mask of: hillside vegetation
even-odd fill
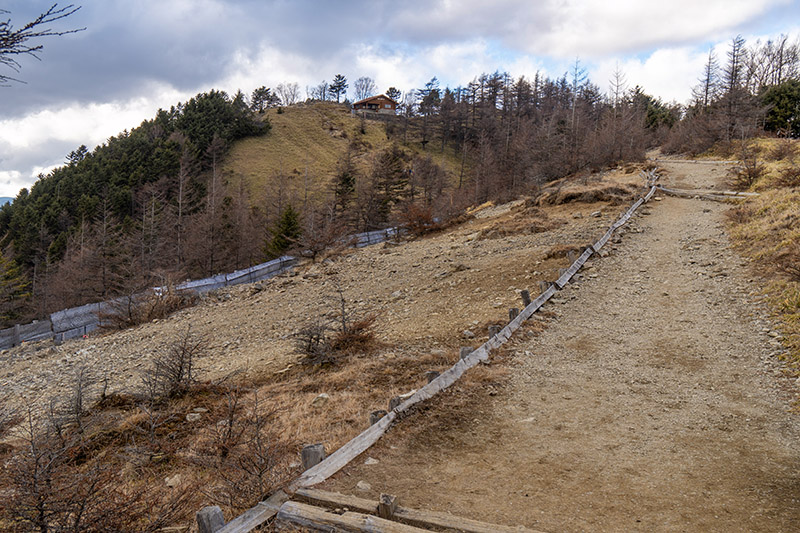
[[[792,365],[800,371],[800,164],[800,143],[794,140],[761,138],[738,146],[737,155],[741,155],[741,162],[731,173],[731,183],[751,191],[759,192],[760,196],[741,206],[732,208],[729,214],[732,236],[739,250],[754,261],[754,265],[759,275],[771,281],[766,288],[774,312],[782,321],[784,332],[784,342],[790,350]]]

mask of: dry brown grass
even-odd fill
[[[785,344],[790,351],[792,361],[800,362],[800,320],[798,316],[797,297],[800,278],[800,191],[797,187],[800,171],[793,163],[798,141],[771,139],[760,139],[753,143],[760,153],[768,155],[764,171],[753,184],[752,188],[760,191],[761,196],[733,209],[728,212],[731,235],[736,246],[743,254],[754,260],[754,266],[760,275],[773,281],[768,286],[767,292],[770,296],[771,308],[783,325]]]
[[[608,183],[598,182],[585,185],[579,184],[568,184],[564,186],[544,189],[537,199],[537,206],[551,206],[577,202],[588,203],[606,202],[612,205],[621,205],[630,202],[641,189],[635,185],[630,184]]]
[[[228,176],[242,176],[253,193],[257,195],[266,188],[276,191],[280,188],[289,199],[303,199],[307,188],[311,202],[320,202],[328,194],[330,182],[339,160],[350,146],[355,152],[355,163],[363,172],[368,169],[371,155],[391,145],[392,141],[387,137],[385,122],[366,120],[364,124],[365,133],[361,133],[361,120],[351,115],[347,107],[328,102],[318,102],[287,107],[279,114],[276,109],[269,109],[266,114],[272,125],[272,129],[268,135],[241,140],[234,145],[226,158],[224,171]],[[460,165],[460,156],[449,149],[443,154],[433,154],[436,163],[442,166],[450,177],[456,176]],[[416,152],[424,153],[415,142],[406,149]]]

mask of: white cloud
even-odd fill
[[[601,0],[576,1],[549,0],[548,5],[553,26],[541,28],[535,19],[528,20],[524,31],[512,33],[508,39],[522,49],[531,53],[561,57],[579,56],[589,58],[664,46],[684,45],[692,41],[723,38],[744,23],[775,7],[790,4],[792,0],[707,0],[700,2],[693,0],[674,0],[657,4],[635,0],[619,0],[612,2]]]
[[[691,88],[696,85],[707,57],[707,52],[687,47],[669,48],[657,50],[644,60],[634,58],[624,59],[610,59],[602,61],[591,68],[589,78],[605,92],[607,92],[617,66],[624,75],[629,90],[638,84],[646,92],[660,98],[666,102],[674,101],[685,104],[691,96]]]

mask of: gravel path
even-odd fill
[[[559,316],[537,339],[514,341],[514,378],[466,427],[433,428],[423,437],[402,439],[402,423],[393,438],[367,453],[381,462],[367,467],[361,461],[327,484],[328,489],[354,493],[357,481],[367,481],[374,491],[398,495],[405,506],[439,510],[496,523],[522,525],[546,531],[800,531],[800,420],[789,411],[789,398],[776,356],[782,350],[757,298],[757,283],[748,277],[746,263],[729,250],[723,222],[724,204],[666,198],[648,205],[626,230],[622,243],[609,256],[595,261],[580,281],[564,290],[547,308]],[[668,183],[698,188],[718,185],[725,169],[711,165],[665,164]],[[420,416],[412,424],[424,424]]]

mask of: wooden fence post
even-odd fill
[[[530,294],[528,290],[522,290],[520,294],[521,297],[523,302],[523,307],[527,307],[531,302]]]
[[[426,380],[427,378],[427,383],[430,383],[440,375],[440,372],[436,371],[427,371],[425,374]]]
[[[304,471],[318,464],[325,459],[325,449],[322,443],[315,444],[304,446],[301,453],[302,465]]]
[[[13,329],[12,346],[19,346],[21,343],[20,326],[19,324],[15,324]]]
[[[567,253],[567,258],[570,264],[574,263],[577,258],[577,253],[573,250],[569,250]]]
[[[196,513],[196,520],[198,524],[198,529],[199,533],[214,533],[225,526],[224,516],[219,506],[207,506]]]
[[[393,516],[397,507],[397,497],[387,494],[381,494],[379,500],[378,511],[379,517],[387,520],[392,519]]]
[[[496,325],[493,325],[488,327],[488,331],[489,337],[490,339],[497,335],[501,330],[502,329],[501,327]]]
[[[474,351],[472,347],[461,347],[460,349],[459,358],[461,359],[465,359],[471,353]]]
[[[512,321],[519,315],[520,311],[518,308],[510,308],[509,311],[509,321]]]

